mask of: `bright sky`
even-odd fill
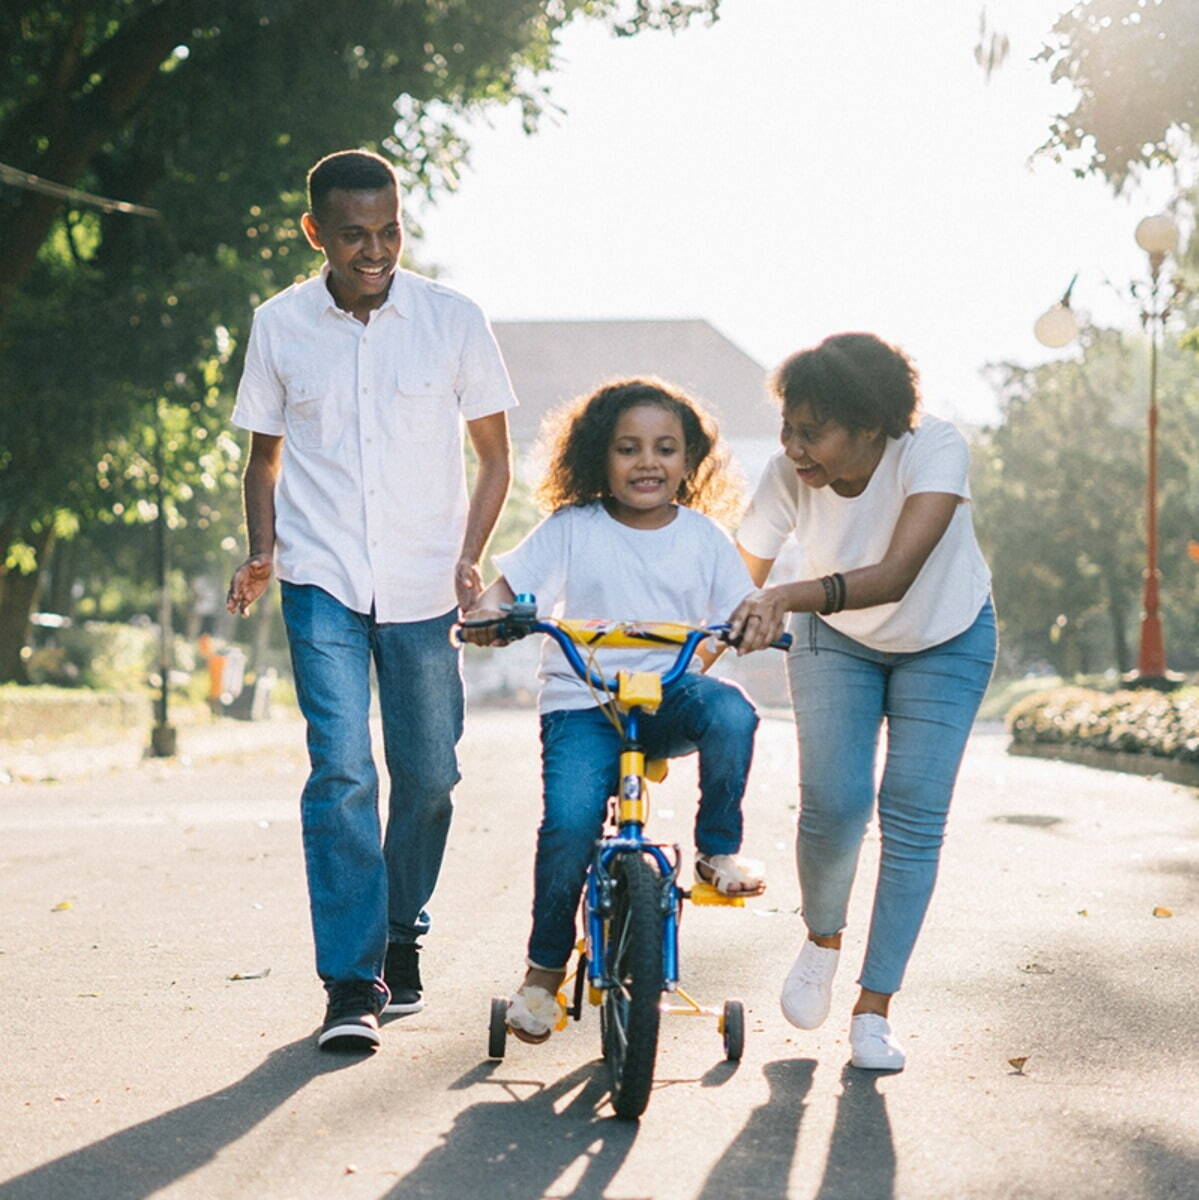
[[[416,213],[427,234],[419,255],[483,305],[493,319],[703,316],[766,366],[834,331],[866,328],[906,347],[923,371],[927,408],[968,422],[994,419],[996,401],[979,372],[985,362],[1007,358],[1033,363],[1051,355],[1032,338],[1032,323],[1080,272],[1073,303],[1104,323],[1134,326],[1135,310],[1106,283],[1140,277],[1146,260],[1133,241],[1134,225],[1170,197],[1169,181],[1157,178],[1124,199],[1046,159],[1028,164],[1054,112],[1068,110],[1069,93],[1049,87],[1045,65],[1029,62],[1067,0],[992,0],[987,19],[1012,38],[1009,61],[988,83],[973,59],[981,0],[859,0],[835,5],[801,0],[724,0],[720,22],[673,37],[662,33],[615,40],[595,24],[570,29],[551,95],[564,110],[527,138],[511,110],[474,130],[472,160],[458,193]]]

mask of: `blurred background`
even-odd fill
[[[794,0],[444,0],[366,0],[349,6],[294,0],[113,0],[4,5],[0,24],[0,718],[0,737],[72,729],[72,696],[116,696],[114,722],[259,717],[291,700],[276,592],[244,623],[223,612],[225,586],[244,549],[239,489],[246,439],[228,424],[252,307],[318,265],[299,232],[306,169],[325,152],[354,145],[380,150],[397,164],[407,217],[406,264],[466,291],[489,311],[522,404],[513,421],[519,479],[492,548],[508,548],[533,524],[539,420],[550,407],[612,376],[652,371],[695,391],[718,415],[738,468],[751,489],[776,437],[764,379],[784,355],[841,329],[868,329],[905,347],[922,371],[927,410],[956,421],[972,440],[975,519],[994,574],[1003,648],[992,713],[1044,680],[1082,678],[1110,688],[1139,671],[1145,570],[1158,579],[1166,674],[1199,670],[1199,352],[1194,285],[1199,36],[1194,0],[1002,0],[982,6],[875,1],[829,6]],[[526,703],[535,688],[527,653],[470,656],[474,699]],[[782,705],[781,665],[760,655],[746,682],[765,705]],[[1157,241],[1133,236],[1149,214],[1169,218]],[[1149,512],[1158,522],[1149,560]]]

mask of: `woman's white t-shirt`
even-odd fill
[[[775,560],[789,535],[794,533],[805,557],[805,573],[813,577],[869,566],[883,560],[905,500],[913,494],[935,492],[962,497],[949,525],[904,597],[897,602],[825,615],[821,618],[840,632],[876,650],[899,653],[922,650],[953,638],[971,626],[990,593],[990,573],[975,538],[969,502],[969,450],[964,438],[951,423],[925,414],[914,431],[887,440],[883,456],[863,492],[855,497],[840,496],[830,487],[810,488],[801,481],[793,464],[781,450],[770,459],[738,534],[738,542],[754,556]]]
[[[679,505],[672,522],[656,530],[633,529],[612,518],[599,502],[559,510],[541,522],[515,549],[496,557],[495,563],[514,592],[534,594],[540,616],[627,621],[661,621],[703,625],[724,622],[754,586],[730,537],[708,517]],[[555,642],[547,636],[541,650],[539,711],[594,708],[597,699],[573,671]],[[660,650],[602,650],[597,654],[598,672],[613,679],[617,671],[664,671],[674,662],[677,646]]]

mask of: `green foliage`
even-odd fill
[[[143,689],[157,652],[158,644],[157,631],[148,625],[138,626],[90,621],[56,631],[52,645],[33,651],[30,664],[30,676],[33,682],[130,692]]]
[[[1077,174],[1101,173],[1118,193],[1136,168],[1176,161],[1181,146],[1194,144],[1199,123],[1199,14],[1193,0],[1090,0],[1061,14],[1039,59],[1049,64],[1053,81],[1067,80],[1076,91],[1075,108],[1054,118],[1047,141],[1039,150],[1059,160],[1078,161]]]
[[[1018,703],[1007,716],[1008,729],[1017,743],[1069,744],[1116,752],[1136,753],[1199,763],[1199,688],[1191,687],[1167,694],[1148,689],[1105,693],[1071,687],[1035,694]]]
[[[1122,672],[1132,668],[1145,550],[1147,350],[1143,343],[1127,344],[1119,332],[1085,330],[1081,358],[1026,368],[1006,363],[992,370],[1001,398],[1002,420],[976,444],[972,480],[979,537],[992,568],[1004,650],[1010,665],[1048,661],[1064,677],[1114,666]],[[1185,549],[1196,533],[1199,492],[1199,391],[1194,382],[1194,356],[1167,344],[1159,373],[1159,562],[1167,647],[1172,665],[1187,666],[1196,662],[1198,574]]]
[[[306,170],[320,155],[350,145],[380,150],[394,160],[404,193],[453,188],[468,153],[461,122],[486,106],[517,101],[531,130],[549,100],[544,80],[557,64],[560,33],[573,19],[600,19],[621,36],[652,28],[679,29],[701,13],[714,17],[720,0],[359,0],[351,6],[314,0],[104,0],[85,5],[25,1],[0,8],[0,161],[66,185],[156,209],[156,221],[0,185],[0,569],[0,678],[12,677],[23,630],[23,615],[5,604],[5,571],[32,572],[71,534],[68,513],[87,542],[114,547],[113,531],[155,520],[161,497],[180,559],[212,564],[237,528],[238,445],[223,435],[252,305],[310,272],[316,261],[299,231]]]

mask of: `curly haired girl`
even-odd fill
[[[536,594],[539,610],[576,617],[674,621],[698,625],[724,620],[752,590],[752,582],[730,539],[711,517],[732,513],[738,491],[727,474],[714,423],[694,398],[659,380],[639,378],[609,383],[567,409],[552,440],[553,460],[538,495],[551,513],[516,549],[496,558],[502,575],[486,590],[470,620],[494,616],[519,593]],[[548,637],[542,648],[540,708],[544,810],[537,843],[532,931],[528,945],[528,970],[508,1009],[508,1025],[523,1041],[544,1042],[559,1017],[556,994],[575,940],[574,916],[594,843],[601,830],[606,801],[617,785],[619,733]],[[698,660],[684,679],[666,693],[659,711],[642,719],[641,740],[650,757],[674,757],[699,751],[701,797],[695,824],[696,874],[726,894],[757,894],[765,888],[761,865],[741,857],[742,805],[758,718],[752,704],[737,686],[705,676]],[[611,651],[606,670],[665,670],[674,651],[653,649]],[[470,640],[487,643],[492,631],[468,630]]]

